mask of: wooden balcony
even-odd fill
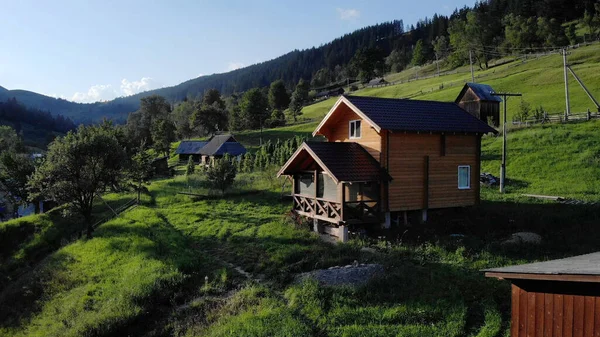
[[[310,197],[301,195],[293,195],[294,207],[294,211],[300,215],[325,221],[337,224],[338,222],[343,221],[342,203],[323,199],[321,198]]]
[[[329,222],[337,225],[341,222],[354,223],[377,223],[381,221],[380,203],[374,200],[360,201],[352,201],[338,202],[315,197],[296,194],[292,195],[293,201],[293,209],[297,214],[311,218]]]

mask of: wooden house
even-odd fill
[[[306,142],[300,147],[278,172],[278,176],[285,175],[293,178],[293,208],[296,213],[313,219],[317,230],[327,232],[343,240],[347,237],[347,226],[355,224],[382,224],[388,228],[392,221],[409,211],[420,211],[425,221],[428,209],[477,205],[479,200],[480,145],[482,134],[496,131],[453,103],[351,96],[341,96],[336,103],[314,131],[312,136],[323,135],[328,142]]]
[[[567,336],[578,336],[585,337],[600,336],[600,252],[563,259],[485,270],[485,276],[511,281],[512,285],[511,296],[511,337],[546,336],[560,337]]]
[[[187,140],[185,141],[181,141],[178,147],[175,152],[178,156],[180,162],[187,162],[190,156],[192,157],[194,162],[199,163],[202,157],[200,150],[209,143],[206,141],[193,141]]]
[[[487,123],[490,120],[493,126],[499,126],[500,120],[500,104],[502,101],[501,97],[491,95],[495,92],[491,86],[485,84],[471,83],[466,83],[455,101],[459,106],[474,116]]]
[[[375,87],[387,84],[387,80],[386,82],[384,78],[377,78],[370,80],[367,85],[369,87]]]
[[[325,99],[331,97],[339,96],[344,94],[344,89],[340,87],[337,88],[318,92],[315,96],[316,99]]]
[[[230,134],[223,134],[221,135],[216,135],[211,138],[206,145],[201,148],[199,152],[201,156],[201,163],[206,165],[210,164],[213,159],[222,157],[226,154],[228,154],[232,157],[237,157],[242,155],[247,152],[246,148],[240,143]]]

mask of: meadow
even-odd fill
[[[507,194],[500,194],[496,187],[481,187],[482,204],[472,208],[432,211],[427,225],[411,220],[410,226],[396,226],[387,232],[373,228],[369,236],[354,236],[349,243],[334,245],[322,241],[305,226],[289,219],[290,201],[281,197],[291,188],[283,179],[275,178],[276,167],[239,175],[229,195],[222,197],[209,188],[202,174],[154,180],[140,205],[101,225],[90,240],[78,238],[82,220],[63,207],[46,214],[0,223],[0,336],[435,336],[509,336],[510,288],[508,282],[485,278],[480,269],[594,252],[600,243],[597,227],[600,211],[597,205],[567,205],[523,197],[524,193],[555,195],[600,203],[600,146],[596,136],[600,121],[511,128],[508,133]],[[556,54],[476,72],[498,91],[522,91],[526,100],[558,113],[562,110],[562,62]],[[452,101],[463,85],[447,85],[454,81],[465,81],[470,75],[461,73],[378,88],[360,90],[355,94]],[[297,282],[294,277],[302,272],[354,263],[380,263],[386,272],[360,287],[324,287],[311,280]],[[300,135],[309,137],[320,119],[336,101],[331,99],[305,107],[302,124],[236,134],[236,138],[250,148],[258,147],[261,139],[274,141]],[[600,90],[598,79],[593,76],[598,66],[597,45],[573,50],[570,59],[592,92]],[[498,175],[502,142],[499,136],[485,136],[482,142],[482,171]],[[505,246],[500,243],[517,231],[531,231],[541,234],[544,242],[538,246]],[[588,98],[577,94],[575,84],[572,88],[573,110],[588,109]],[[130,194],[111,194],[103,197],[113,208],[131,199]],[[111,213],[99,202],[94,213],[99,219]],[[395,75],[396,80],[413,78],[409,71]],[[205,199],[178,193],[185,192],[210,196]],[[508,102],[511,115],[518,100]],[[421,70],[421,74],[433,71],[431,66]]]
[[[191,190],[199,194],[211,194],[201,173],[191,177],[180,176],[154,181],[139,206],[100,226],[93,239],[68,241],[40,250],[43,259],[17,260],[44,231],[16,239],[22,244],[12,250],[13,266],[22,265],[24,272],[7,281],[0,290],[0,336],[379,336],[501,336],[509,333],[510,289],[507,282],[484,278],[480,269],[592,252],[600,241],[600,236],[593,229],[600,217],[597,206],[565,205],[523,198],[524,192],[551,193],[598,202],[598,155],[600,147],[593,139],[599,122],[558,124],[511,131],[509,135],[509,183],[506,195],[500,195],[496,188],[482,188],[482,205],[473,208],[432,212],[429,224],[414,222],[408,227],[396,227],[390,231],[373,230],[371,237],[355,237],[347,244],[332,245],[321,241],[306,228],[287,219],[291,203],[281,199],[284,181],[274,177],[275,168],[260,172],[240,174],[231,192],[260,191],[256,194],[202,199],[177,193]],[[361,263],[378,263],[384,266],[385,274],[360,287],[322,287],[313,281],[295,282],[297,273],[338,265],[352,264],[355,260]],[[537,247],[513,247],[500,245],[500,241],[516,231],[533,231],[542,234],[545,243]],[[485,137],[483,151],[483,170],[493,171],[498,165],[500,137]],[[55,219],[49,214],[3,223],[1,229],[26,221],[53,229]],[[375,248],[375,253],[362,251],[363,247]],[[117,195],[105,199],[118,201]]]

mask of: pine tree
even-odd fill
[[[195,164],[192,156],[189,156],[188,162],[186,168],[186,176],[187,176],[191,175],[195,173]]]

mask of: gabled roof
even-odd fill
[[[343,182],[360,182],[379,181],[387,179],[391,181],[391,177],[381,168],[379,164],[360,144],[352,142],[305,142],[299,148],[279,171],[278,176],[283,175],[287,175],[306,170],[308,166],[314,161],[325,171],[331,176],[336,183]]]
[[[383,83],[387,83],[386,82],[384,78],[375,78],[371,80],[370,80],[368,84],[371,85],[375,85]]]
[[[485,123],[467,112],[454,103],[446,102],[400,99],[352,96],[342,96],[325,117],[314,132],[313,136],[317,134],[330,116],[334,113],[340,104],[345,104],[358,115],[365,120],[378,132],[384,129],[392,131],[423,132],[441,132],[474,133],[482,134],[496,131]]]
[[[499,268],[485,269],[486,276],[497,277],[501,277],[509,279],[513,278],[526,279],[554,279],[558,280],[562,276],[572,276],[576,275],[595,276],[600,276],[600,252],[554,260]]]
[[[200,150],[200,154],[205,155],[213,156],[214,155],[223,155],[227,153],[233,156],[237,156],[246,153],[246,150],[244,146],[235,140],[233,136],[229,134],[225,134],[223,135],[216,135],[212,137],[206,145]]]
[[[200,150],[206,145],[209,143],[205,141],[181,141],[178,147],[175,152],[175,154],[200,154]]]
[[[502,99],[498,96],[494,96],[491,94],[495,92],[492,87],[486,84],[474,83],[466,83],[462,90],[458,96],[455,102],[459,102],[462,98],[468,88],[471,88],[475,94],[479,97],[480,100],[487,101],[498,102],[502,102]]]

